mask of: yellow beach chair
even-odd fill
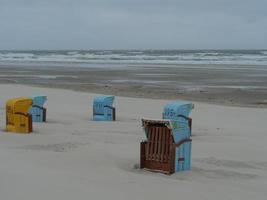
[[[21,133],[28,133],[32,132],[32,118],[30,114],[28,114],[28,110],[29,110],[32,104],[32,99],[23,97],[18,98],[10,99],[6,102],[6,131],[10,132]]]

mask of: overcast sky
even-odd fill
[[[234,49],[254,48],[267,49],[267,0],[0,0],[0,49]]]

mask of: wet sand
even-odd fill
[[[53,63],[46,64],[34,63],[27,64],[7,63],[0,63],[0,83],[8,83],[23,84],[46,87],[71,89],[77,91],[83,91],[131,97],[141,97],[159,99],[181,99],[226,105],[258,107],[267,107],[267,66],[242,66],[220,65],[170,65],[166,66],[156,65],[132,65],[114,64],[110,65],[102,64],[79,65],[70,63],[64,65]]]

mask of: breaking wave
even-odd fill
[[[127,63],[132,64],[136,63],[153,64],[161,64],[165,65],[172,64],[225,64],[248,65],[267,65],[267,50],[145,50],[141,51],[135,50],[126,50],[122,51],[116,50],[91,50],[87,51],[0,51],[0,62],[10,61],[13,62],[45,62],[90,63]]]

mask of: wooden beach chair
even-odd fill
[[[114,98],[116,98],[113,96],[97,96],[94,98],[93,105],[93,120],[96,121],[115,121],[116,119],[116,112],[115,107],[113,107]]]
[[[32,121],[35,122],[46,122],[46,116],[47,110],[44,106],[45,102],[47,101],[47,97],[45,96],[33,96],[32,99],[33,104],[32,105],[28,113],[32,115]]]
[[[8,132],[23,133],[31,133],[32,131],[32,118],[31,114],[27,113],[32,104],[32,99],[23,97],[19,97],[21,98],[16,98],[8,100],[6,103],[6,129]]]
[[[163,117],[166,119],[160,120],[146,119],[142,119],[142,125],[145,131],[146,136],[146,140],[141,142],[140,147],[140,168],[144,168],[149,170],[156,171],[164,173],[169,174],[180,171],[190,170],[191,166],[191,143],[192,141],[190,137],[191,133],[191,128],[192,120],[189,120],[188,115],[192,108],[193,108],[193,104],[187,106],[188,112],[183,112],[184,103],[178,103],[177,102],[168,104],[164,107]]]

